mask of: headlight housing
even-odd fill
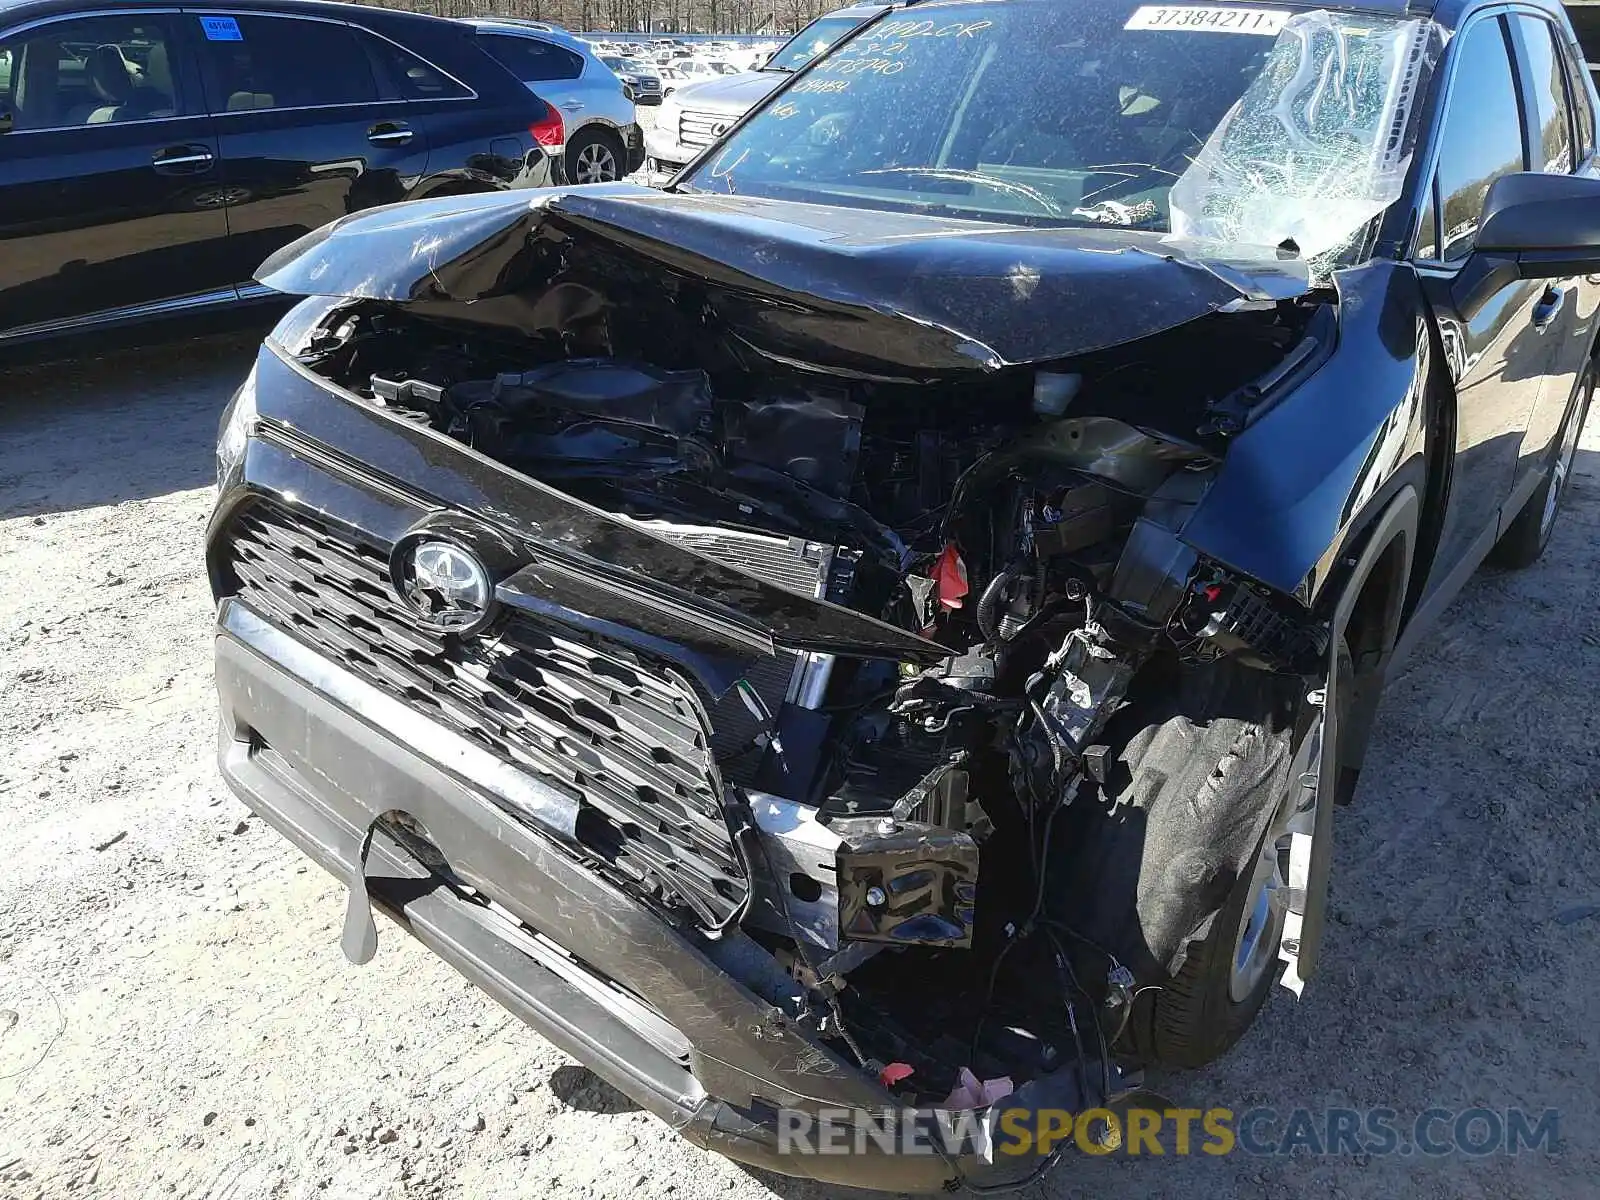
[[[250,371],[227,405],[220,423],[216,452],[217,482],[220,490],[228,477],[243,460],[248,439],[257,422],[257,369],[253,364]]]

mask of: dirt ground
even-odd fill
[[[217,416],[253,351],[241,335],[0,374],[0,1197],[283,1198],[435,1195],[486,1200],[533,1195],[810,1200],[825,1189],[747,1172],[678,1141],[386,924],[376,961],[349,966],[336,945],[344,893],[225,793],[213,765],[210,610],[200,556]],[[1566,512],[1544,563],[1520,575],[1481,573],[1389,690],[1358,804],[1339,814],[1335,904],[1323,972],[1299,1003],[1280,991],[1242,1045],[1215,1069],[1150,1081],[1178,1104],[1251,1108],[1391,1107],[1402,1124],[1427,1107],[1559,1109],[1564,1148],[1557,1156],[1067,1159],[1034,1196],[1171,1197],[1593,1197],[1600,1172],[1600,1002],[1595,995],[1600,913],[1600,817],[1595,679],[1600,675],[1600,425],[1590,425]]]

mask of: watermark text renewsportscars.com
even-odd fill
[[[1076,1149],[1086,1154],[1310,1156],[1412,1156],[1556,1154],[1561,1150],[1560,1113],[1553,1109],[1431,1108],[1409,1117],[1389,1108],[1244,1109],[1212,1108],[1090,1109],[1078,1114],[1056,1109],[1002,1109],[989,1112],[910,1109],[778,1110],[778,1153],[836,1155],[871,1153],[973,1155],[997,1159]]]

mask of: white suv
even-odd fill
[[[688,74],[689,82],[677,82],[670,96],[663,100],[653,127],[646,138],[647,182],[661,187],[698,154],[718,139],[747,112],[779,87],[785,78],[831,48],[833,44],[885,10],[885,4],[862,4],[834,11],[817,18],[776,51],[762,68],[747,72],[702,74],[683,63],[673,64]]]
[[[552,148],[553,157],[562,165],[568,183],[615,182],[638,168],[642,158],[642,138],[633,101],[618,78],[585,43],[567,33],[509,19],[470,19],[482,48],[556,109],[564,128],[564,146]]]

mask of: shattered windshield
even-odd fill
[[[936,3],[890,14],[832,52],[771,102],[683,181],[693,189],[1038,225],[1113,225],[1269,249],[1288,241],[1307,258],[1337,251],[1398,196],[1414,135],[1414,110],[1440,46],[1438,27],[1425,21],[1257,4],[1143,5],[1124,0],[1009,0],[1005,3]]]

